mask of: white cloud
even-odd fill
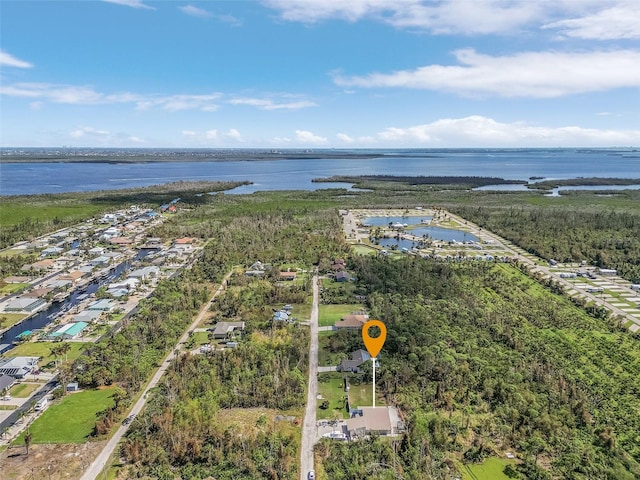
[[[496,57],[480,54],[471,48],[454,52],[460,66],[429,65],[412,70],[397,71],[388,74],[374,73],[364,76],[345,77],[336,74],[333,81],[342,86],[411,88],[452,92],[460,95],[548,98],[586,92],[600,91],[617,88],[640,86],[640,50],[599,51],[582,53],[544,52],[523,52],[508,56]]]
[[[296,141],[303,144],[317,145],[322,144],[327,144],[327,139],[323,137],[316,135],[309,131],[301,130],[296,130]]]
[[[208,139],[217,139],[218,137],[218,133],[216,129],[210,129],[212,130],[208,130],[205,134],[205,137]]]
[[[5,67],[28,68],[32,68],[33,64],[17,58],[10,54],[1,50],[0,51],[0,67]]]
[[[235,105],[244,105],[253,106],[263,110],[278,110],[282,109],[295,110],[303,108],[314,107],[318,105],[314,102],[301,100],[300,101],[280,102],[276,102],[270,99],[246,98],[233,98],[228,103]]]
[[[485,34],[519,30],[523,26],[541,18],[544,13],[544,3],[535,1],[491,0],[476,1],[462,0],[399,0],[393,1],[381,0],[265,0],[265,5],[280,12],[281,17],[286,20],[307,23],[314,23],[335,18],[353,22],[365,19],[371,19],[391,25],[398,28],[415,28],[427,30],[437,34],[461,33],[466,34]]]
[[[107,138],[112,134],[108,131],[104,130],[98,130],[91,127],[81,127],[69,133],[69,135],[74,138],[81,138],[87,136],[95,138]]]
[[[353,143],[356,141],[348,135],[343,133],[338,133],[336,136],[339,140],[345,143]]]
[[[155,7],[148,6],[141,0],[103,0],[104,2],[127,6],[132,8],[141,9],[156,10]]]
[[[186,5],[177,7],[184,13],[191,16],[199,17],[204,18],[211,17],[212,15],[209,11],[196,7],[192,5]]]
[[[183,136],[191,137],[195,137],[197,134],[197,132],[190,130],[184,130],[181,132]]]
[[[549,127],[530,125],[524,122],[502,123],[487,117],[475,115],[469,117],[453,119],[441,119],[431,123],[406,127],[389,127],[375,136],[376,144],[389,147],[398,146],[449,147],[459,146],[464,147],[506,147],[593,146],[636,145],[640,136],[640,130],[608,130],[585,128],[577,126]],[[360,142],[370,144],[371,142]]]
[[[68,133],[73,142],[77,141],[89,145],[116,146],[138,144],[136,145],[146,144],[145,140],[139,137],[123,132],[113,133],[107,130],[102,130],[87,126],[82,126]]]
[[[242,142],[244,140],[243,139],[240,133],[237,129],[231,128],[224,134],[225,136],[226,137],[238,142]]]
[[[542,26],[543,29],[558,29],[561,36],[565,36],[583,39],[612,40],[619,39],[631,39],[640,38],[640,2],[634,0],[630,2],[623,2],[582,17],[566,19],[548,23]]]
[[[11,85],[0,85],[0,94],[10,96],[45,100],[55,103],[66,104],[89,105],[127,103],[135,104],[139,111],[154,108],[160,108],[171,111],[196,109],[206,111],[215,111],[219,106],[213,102],[223,95],[219,93],[196,95],[177,94],[173,95],[157,95],[151,94],[145,95],[128,92],[122,92],[114,94],[107,94],[99,92],[90,87],[41,83],[18,83]]]

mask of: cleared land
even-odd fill
[[[464,480],[509,480],[510,477],[504,474],[504,470],[507,465],[516,463],[512,460],[505,460],[494,457],[492,457],[480,464],[468,464],[464,466],[463,475]]]
[[[51,353],[51,349],[60,345],[60,342],[26,342],[17,346],[10,351],[11,356],[25,356],[40,357],[39,365],[43,366],[55,361],[55,357]],[[79,342],[68,342],[71,347],[67,354],[61,357],[58,357],[58,361],[67,359],[71,361],[79,357],[82,352],[87,348],[86,344]]]
[[[81,443],[86,442],[94,427],[97,413],[104,410],[113,404],[112,396],[114,391],[114,386],[97,390],[90,390],[69,394],[56,403],[47,408],[44,412],[30,427],[33,443]],[[24,432],[14,443],[20,445],[24,445]]]
[[[360,311],[364,309],[362,304],[341,304],[339,305],[319,305],[319,326],[332,326],[344,316],[356,311]]]

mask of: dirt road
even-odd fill
[[[307,480],[308,472],[314,468],[314,455],[313,451],[316,440],[316,409],[318,389],[317,379],[318,361],[318,300],[319,296],[318,287],[318,277],[316,273],[313,278],[313,302],[310,321],[310,333],[309,370],[307,402],[305,415],[302,432],[301,450],[300,475],[300,480]]]
[[[209,301],[201,310],[198,315],[172,350],[167,356],[150,381],[144,390],[136,403],[129,413],[129,415],[137,415],[143,408],[146,402],[148,391],[156,386],[180,347],[189,338],[189,332],[196,328],[210,308],[217,296],[224,291],[228,280],[232,273],[230,271],[224,278],[220,286]],[[130,425],[122,425],[107,443],[101,452],[81,478],[81,480],[95,480],[105,467],[110,457],[120,441],[128,429]],[[316,311],[316,321],[317,319],[317,309]],[[317,352],[317,342],[316,344],[316,354]]]

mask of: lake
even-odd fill
[[[210,181],[249,180],[253,185],[239,187],[234,193],[250,193],[263,190],[311,190],[336,187],[347,188],[348,184],[311,183],[311,179],[336,175],[470,176],[497,177],[512,180],[526,180],[533,176],[554,179],[563,179],[581,177],[610,177],[633,178],[640,177],[640,153],[629,149],[504,149],[424,150],[355,150],[351,152],[381,154],[375,158],[334,158],[292,159],[256,161],[202,161],[194,162],[180,161],[137,163],[56,162],[36,163],[0,163],[0,195],[8,195],[108,190],[147,186],[182,180],[189,181],[205,180]]]

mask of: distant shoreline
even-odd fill
[[[113,155],[97,154],[24,155],[15,154],[15,155],[8,154],[0,156],[0,163],[72,163],[85,164],[96,163],[119,164],[135,164],[181,162],[189,163],[202,162],[219,162],[297,160],[348,159],[372,159],[389,156],[383,153],[376,154],[345,152],[310,153],[306,152],[294,153],[260,152],[262,153],[242,152],[217,153],[205,152],[154,152],[156,154],[119,153]]]

